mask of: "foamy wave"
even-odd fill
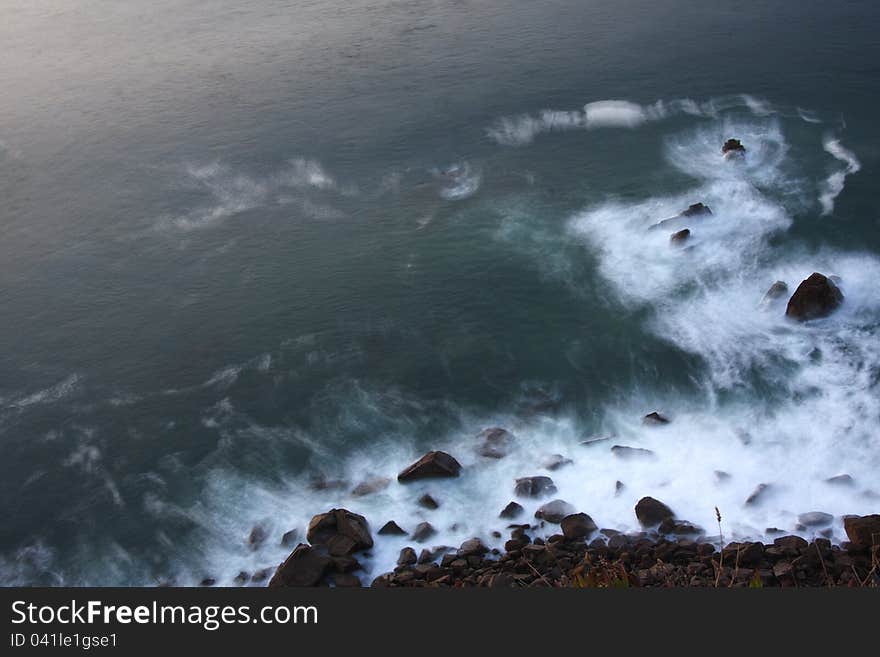
[[[62,399],[68,396],[75,390],[81,379],[80,375],[76,374],[72,374],[60,382],[48,388],[33,393],[12,402],[10,406],[17,408],[25,408],[33,405],[51,403]]]
[[[861,169],[861,165],[854,153],[843,147],[839,140],[827,138],[823,144],[824,149],[836,159],[845,165],[843,169],[831,173],[825,182],[819,198],[823,216],[833,213],[835,200],[844,189],[846,176],[857,173]]]

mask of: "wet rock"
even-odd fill
[[[358,484],[351,492],[352,495],[356,497],[360,497],[372,494],[381,491],[388,487],[390,483],[390,479],[383,477],[374,477]]]
[[[489,588],[518,588],[519,585],[516,579],[510,574],[506,572],[495,573],[489,580],[488,585]]]
[[[504,457],[509,454],[513,447],[515,442],[515,436],[505,429],[498,427],[492,427],[482,431],[477,437],[481,442],[477,449],[478,454],[485,457],[499,459]]]
[[[410,538],[413,540],[420,543],[435,535],[436,531],[430,523],[426,522],[421,522],[415,529]]]
[[[293,545],[297,542],[298,531],[295,529],[291,529],[283,534],[281,540],[281,545],[284,547],[289,547]]]
[[[418,503],[421,507],[431,510],[436,510],[440,505],[432,496],[428,494],[424,494],[419,498]]]
[[[534,498],[555,493],[557,489],[551,478],[544,476],[534,476],[521,478],[516,480],[514,492],[516,496]]]
[[[726,158],[737,157],[743,157],[747,151],[739,139],[730,138],[722,145],[721,152]]]
[[[772,488],[771,484],[760,483],[753,491],[746,500],[745,504],[749,506],[753,506],[762,502],[768,495]]]
[[[810,527],[827,526],[833,521],[833,517],[831,514],[815,511],[813,512],[803,513],[798,516],[798,522],[805,527]]]
[[[752,566],[760,563],[764,555],[764,547],[762,543],[758,542],[750,542],[738,543],[734,542],[727,545],[722,552],[725,564],[733,566],[737,565],[744,566]]]
[[[412,565],[417,563],[417,555],[415,551],[412,547],[405,547],[401,549],[397,562],[397,565],[401,566]]]
[[[398,481],[405,482],[429,478],[452,477],[457,477],[462,467],[455,458],[442,451],[430,451],[417,461],[402,471],[398,476]]]
[[[587,439],[588,440],[581,441],[580,445],[586,447],[590,447],[613,440],[616,436],[604,436],[600,437],[595,437]]]
[[[251,577],[249,573],[245,571],[240,571],[233,580],[236,585],[242,586],[249,582]]]
[[[621,481],[617,480],[615,483],[615,496],[619,496],[624,489],[625,489],[625,485]]]
[[[482,542],[479,538],[471,538],[462,543],[457,552],[457,556],[460,558],[465,558],[471,556],[480,556],[487,553],[489,550]]]
[[[765,304],[783,297],[788,294],[789,290],[788,284],[781,280],[773,283],[765,294],[762,300]]]
[[[269,578],[272,573],[272,568],[264,568],[254,572],[251,577],[251,582],[258,583],[264,581]]]
[[[338,573],[333,576],[333,582],[336,587],[343,588],[352,588],[361,587],[362,585],[361,581],[358,576],[348,573]]]
[[[667,518],[660,523],[658,527],[659,534],[668,534],[676,536],[684,536],[699,535],[703,533],[703,529],[687,521],[676,520],[671,518]]]
[[[688,206],[685,210],[680,213],[680,216],[687,217],[692,217],[712,215],[713,214],[710,208],[701,202],[697,202]]]
[[[730,480],[731,476],[728,472],[719,470],[715,470],[713,474],[717,483],[725,483]]]
[[[562,467],[573,463],[573,461],[559,454],[552,454],[544,463],[544,468],[551,471],[554,471]]]
[[[643,417],[643,423],[647,425],[659,426],[669,424],[670,420],[658,412],[655,411],[648,414]]]
[[[797,556],[801,550],[806,549],[808,545],[808,542],[800,536],[793,535],[789,535],[774,539],[773,545],[783,551],[783,552],[792,556]]]
[[[671,234],[670,239],[670,243],[676,245],[683,244],[689,240],[691,233],[690,229],[685,228]]]
[[[825,483],[837,486],[851,486],[855,483],[853,478],[848,474],[841,474],[829,478],[825,480]]]
[[[644,497],[635,505],[635,513],[641,525],[645,527],[649,527],[658,525],[665,520],[672,519],[675,517],[673,511],[663,503],[651,497]]]
[[[562,532],[565,538],[569,540],[573,540],[584,539],[597,530],[597,526],[590,516],[584,513],[576,513],[565,516],[560,523]]]
[[[332,564],[332,560],[313,547],[300,543],[278,568],[269,582],[268,587],[311,587],[318,586],[323,580]]]
[[[361,567],[360,563],[354,558],[350,556],[344,556],[340,557],[331,557],[333,571],[345,573],[357,570]]]
[[[563,500],[557,499],[540,506],[535,513],[535,518],[541,519],[547,522],[558,524],[567,516],[575,513],[576,509],[571,505]]]
[[[798,286],[795,292],[789,300],[786,310],[786,316],[801,321],[824,317],[832,313],[842,302],[844,298],[839,288],[830,280],[822,274],[814,272]]]
[[[500,512],[499,517],[501,518],[508,519],[512,519],[517,517],[522,514],[524,510],[521,505],[513,501],[512,501]]]
[[[880,513],[866,516],[844,516],[844,528],[848,538],[851,543],[858,546],[868,547],[874,545],[880,545]]]
[[[200,581],[200,586],[205,587],[211,587],[215,585],[216,583],[216,579],[212,577],[206,577]]]
[[[613,445],[611,449],[612,454],[620,459],[655,458],[655,453],[651,450],[620,445]]]
[[[251,530],[248,536],[247,543],[252,550],[256,550],[264,543],[268,536],[267,530],[261,525],[256,525]]]
[[[348,484],[344,480],[334,479],[328,479],[322,476],[319,476],[311,481],[310,486],[311,489],[318,492],[330,490],[338,490],[347,488]]]
[[[366,519],[345,509],[333,509],[328,512],[314,516],[310,522],[307,533],[307,540],[313,545],[325,545],[331,556],[340,556],[347,555],[360,550],[368,549],[373,546],[373,542]]]
[[[396,522],[392,521],[388,521],[377,533],[380,535],[386,535],[397,536],[406,535],[406,531],[401,528]]]

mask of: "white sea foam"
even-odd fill
[[[853,152],[843,147],[838,139],[826,138],[823,144],[824,149],[836,159],[844,164],[844,168],[833,172],[829,175],[823,186],[819,199],[823,216],[833,213],[835,200],[844,189],[846,176],[857,173],[861,168],[861,164]]]
[[[56,402],[70,395],[77,387],[81,379],[79,374],[74,373],[58,383],[50,387],[27,395],[12,402],[10,406],[18,408],[25,408],[34,405]]]

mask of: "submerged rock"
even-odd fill
[[[721,152],[726,158],[737,157],[745,157],[746,150],[739,139],[730,138],[722,145]]]
[[[516,480],[514,493],[521,497],[538,497],[555,493],[557,489],[551,477],[541,476],[528,477],[520,478]]]
[[[854,484],[854,480],[851,475],[847,474],[841,474],[829,478],[825,480],[825,483],[838,486],[851,486]]]
[[[505,429],[498,427],[492,427],[484,430],[476,437],[482,441],[477,450],[478,454],[485,457],[499,459],[508,455],[512,449],[515,442],[515,436]]]
[[[750,506],[755,505],[761,502],[772,488],[771,484],[760,483],[753,491],[746,500],[745,504]]]
[[[662,425],[669,424],[670,420],[658,412],[655,411],[648,414],[643,417],[643,423],[647,425],[659,426]]]
[[[436,510],[440,505],[432,496],[428,494],[424,494],[418,499],[418,505],[429,510]]]
[[[552,454],[544,463],[544,468],[551,471],[554,471],[566,465],[570,465],[574,461],[559,454]]]
[[[644,497],[635,505],[635,513],[641,525],[645,527],[649,527],[658,525],[665,520],[669,520],[674,519],[675,515],[671,509],[663,503],[651,497]]]
[[[783,297],[788,294],[789,288],[786,282],[779,280],[772,284],[763,297],[762,302],[766,304]]]
[[[647,449],[618,445],[613,445],[611,449],[612,454],[617,457],[622,459],[645,458],[653,458],[656,454],[652,451]]]
[[[288,557],[277,569],[268,584],[269,588],[280,587],[312,587],[320,585],[332,564],[332,560],[311,546],[299,544]]]
[[[798,522],[805,527],[825,526],[831,524],[834,518],[831,514],[815,511],[813,512],[803,513],[798,516]]]
[[[681,212],[679,216],[687,217],[691,217],[711,215],[713,214],[710,208],[701,202],[697,202],[688,206],[688,208]]]
[[[256,550],[264,543],[268,536],[268,533],[264,526],[260,525],[256,525],[251,530],[248,536],[247,543],[252,550]]]
[[[281,540],[281,545],[284,547],[288,547],[293,546],[297,539],[298,531],[295,529],[291,529],[283,534]]]
[[[556,499],[539,507],[534,514],[535,518],[541,519],[551,523],[558,524],[567,516],[572,515],[576,510],[572,505],[560,499]]]
[[[429,478],[456,477],[460,474],[461,466],[457,460],[447,453],[440,451],[432,451],[427,453],[417,461],[400,472],[397,479],[401,482],[405,482]]]
[[[357,485],[351,492],[352,496],[359,497],[369,495],[380,491],[386,488],[390,485],[390,479],[383,477],[374,477],[363,482]]]
[[[436,534],[435,528],[429,522],[423,522],[417,525],[411,537],[412,540],[421,543]]]
[[[326,547],[330,555],[335,556],[347,555],[360,550],[368,549],[373,546],[373,542],[366,519],[345,509],[333,509],[325,513],[314,516],[310,522],[307,533],[307,540],[313,545],[322,545]]]
[[[802,321],[824,317],[830,314],[842,303],[844,296],[838,287],[829,278],[822,274],[814,272],[798,286],[795,292],[789,300],[786,310],[786,316]]]

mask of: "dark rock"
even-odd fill
[[[534,498],[555,493],[557,489],[551,478],[544,476],[534,476],[516,479],[514,494],[523,497],[529,497]]]
[[[515,436],[505,429],[498,427],[493,427],[484,430],[476,437],[482,441],[477,450],[478,454],[485,457],[499,459],[505,457],[512,449],[515,442]]]
[[[775,281],[765,294],[762,300],[764,303],[768,303],[774,300],[781,298],[787,294],[789,290],[787,283],[783,281]]]
[[[653,458],[656,454],[652,451],[647,449],[618,445],[613,445],[611,449],[612,454],[617,457],[623,459],[648,458]]]
[[[479,538],[471,538],[462,543],[457,553],[458,558],[462,558],[472,556],[480,556],[487,553],[489,551]]]
[[[850,486],[854,484],[854,479],[848,474],[841,474],[828,478],[824,482],[832,485],[845,486]]]
[[[581,446],[590,447],[609,441],[615,438],[615,436],[605,436],[603,437],[596,437],[585,440],[580,443]]]
[[[255,525],[250,532],[247,541],[250,548],[254,550],[258,549],[265,541],[268,536],[268,533],[263,525]]]
[[[340,556],[347,555],[360,550],[368,549],[373,546],[373,542],[366,519],[345,509],[333,509],[328,512],[314,516],[310,522],[307,533],[307,540],[313,545],[321,545],[326,546],[331,556]]]
[[[774,540],[773,545],[778,548],[795,557],[802,550],[807,548],[808,542],[801,537],[794,535],[790,535],[777,538]]]
[[[682,244],[687,241],[690,237],[691,233],[690,229],[685,228],[671,234],[670,239],[671,244]]]
[[[647,527],[658,525],[665,520],[674,519],[674,513],[670,508],[661,502],[651,497],[644,497],[635,505],[635,513],[641,525]]]
[[[552,454],[544,464],[544,468],[551,471],[554,471],[566,465],[572,464],[573,461],[559,454]]]
[[[378,492],[387,488],[390,483],[390,479],[383,477],[376,477],[367,480],[357,485],[351,492],[352,495],[356,497],[360,497],[372,494]]]
[[[762,543],[758,542],[746,542],[742,543],[731,543],[722,550],[725,565],[753,566],[759,564],[764,556],[764,547]]]
[[[240,571],[233,580],[235,584],[241,586],[245,584],[249,581],[251,577],[249,573],[245,571]]]
[[[519,586],[516,579],[511,574],[504,572],[500,572],[495,574],[488,580],[488,588],[518,588]]]
[[[625,485],[621,481],[617,480],[615,483],[615,496],[618,496],[625,489]]]
[[[801,321],[824,317],[832,313],[842,302],[844,298],[842,293],[836,285],[825,276],[819,273],[813,273],[799,285],[795,292],[789,300],[786,310],[786,316]]]
[[[434,510],[440,507],[439,503],[429,494],[425,494],[419,498],[418,502],[419,506],[430,510]]]
[[[662,425],[669,424],[670,420],[656,411],[645,415],[643,419],[643,423],[649,425]]]
[[[522,514],[524,510],[521,505],[513,501],[512,501],[500,512],[499,517],[501,518],[508,519],[512,519],[517,517]]]
[[[397,565],[401,566],[412,565],[417,563],[417,555],[415,551],[412,547],[405,547],[401,549],[397,562]]]
[[[833,516],[831,514],[815,511],[813,512],[803,513],[798,516],[798,522],[806,527],[813,527],[830,525],[833,520]]]
[[[560,523],[562,532],[565,538],[569,540],[584,539],[597,530],[597,526],[590,516],[584,513],[575,513],[567,516],[562,519]]]
[[[361,581],[358,576],[348,573],[338,573],[333,576],[333,582],[336,587],[343,588],[352,588],[361,587],[362,585]]]
[[[721,153],[726,157],[737,156],[744,156],[746,151],[740,140],[731,138],[731,139],[726,140],[721,149]]]
[[[772,488],[771,484],[760,483],[753,491],[746,500],[745,504],[749,506],[757,505],[765,499]]]
[[[671,518],[667,518],[661,522],[658,528],[659,533],[664,534],[669,534],[677,536],[681,536],[698,535],[703,533],[703,529],[687,521],[675,520]]]
[[[344,556],[340,557],[335,557],[331,558],[333,570],[337,572],[344,573],[350,572],[357,570],[361,567],[360,563],[354,558],[350,556]]]
[[[449,477],[458,477],[462,466],[450,455],[441,451],[430,451],[417,461],[402,471],[398,476],[398,481],[405,482],[428,478]]]
[[[406,531],[399,527],[396,522],[392,521],[388,521],[377,533],[380,535],[390,535],[395,536],[406,535]]]
[[[215,585],[216,583],[216,579],[211,577],[207,577],[200,581],[200,586],[205,587],[211,587]]]
[[[430,523],[426,522],[421,522],[415,529],[410,539],[420,543],[423,542],[432,536],[436,534],[436,531]]]
[[[857,546],[868,547],[875,545],[880,545],[880,513],[866,516],[844,516],[844,529],[851,543]]]
[[[321,554],[316,548],[303,544],[299,544],[288,557],[278,568],[269,582],[268,587],[311,587],[318,586],[323,580],[332,564],[331,559]]]
[[[349,485],[344,480],[332,479],[327,479],[323,477],[319,477],[312,480],[310,487],[312,490],[317,491],[337,490],[346,488]]]
[[[535,513],[535,517],[551,523],[558,524],[567,516],[573,514],[576,510],[573,506],[562,500],[556,499],[541,506]]]
[[[681,216],[686,217],[692,217],[709,215],[713,214],[710,208],[701,202],[697,202],[688,206],[685,210],[680,213]]]
[[[272,568],[264,568],[254,572],[251,577],[251,581],[257,583],[264,581],[269,578],[272,573]]]
[[[281,545],[284,547],[289,547],[293,545],[297,540],[298,532],[295,528],[284,533],[281,539]]]

